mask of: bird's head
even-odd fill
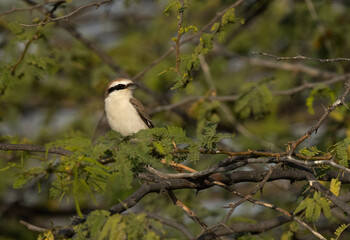
[[[131,80],[123,78],[119,78],[114,80],[108,85],[108,86],[105,92],[105,98],[113,94],[114,95],[130,95],[131,97],[132,91],[133,89],[137,88],[137,85]]]

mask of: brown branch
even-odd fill
[[[301,72],[309,75],[315,77],[330,78],[338,76],[338,74],[334,72],[327,71],[312,67],[301,64],[296,64],[285,62],[278,62],[264,59],[256,57],[250,57],[239,55],[230,51],[227,47],[219,43],[215,43],[213,51],[226,57],[230,59],[232,58],[241,60],[247,63],[252,65],[259,66],[276,69],[279,69],[287,71],[291,71],[297,73]]]
[[[20,151],[39,152],[46,152],[50,153],[64,156],[68,156],[72,154],[73,152],[70,151],[62,148],[52,148],[48,149],[43,146],[38,145],[24,144],[14,144],[4,143],[0,143],[0,150],[11,151]]]
[[[295,164],[302,166],[309,167],[315,167],[324,166],[326,165],[334,167],[344,171],[350,173],[350,169],[346,167],[340,165],[331,160],[321,160],[311,161],[299,160],[294,158],[290,156],[286,156],[288,157],[283,158],[285,157],[280,158],[280,161],[287,162]]]
[[[266,175],[262,181],[252,190],[250,194],[247,195],[236,203],[230,204],[231,209],[230,210],[227,214],[225,218],[223,220],[224,223],[227,223],[232,214],[237,207],[241,204],[245,202],[250,198],[254,197],[254,196],[258,191],[262,190],[263,187],[268,180],[276,169],[281,167],[282,163],[283,162],[281,162],[276,165],[270,168],[269,169]]]
[[[17,61],[11,68],[10,70],[12,75],[15,75],[16,70],[20,63],[22,62],[29,47],[33,41],[37,40],[41,31],[41,29],[38,29],[35,33],[31,39],[29,39],[25,45],[24,49],[20,57]]]
[[[45,232],[49,230],[41,227],[39,227],[34,225],[22,220],[20,220],[20,224],[21,224],[27,227],[27,229],[32,230],[30,231],[41,232]]]
[[[300,55],[299,55],[292,57],[280,57],[272,54],[261,52],[252,52],[252,54],[257,54],[263,56],[271,57],[276,59],[276,61],[293,60],[300,60],[317,61],[323,63],[333,62],[346,61],[350,61],[350,58],[345,58],[341,57],[337,58],[329,58],[325,59],[313,58]]]
[[[345,75],[336,76],[328,80],[317,82],[307,83],[307,82],[297,87],[285,90],[273,91],[272,90],[272,94],[277,95],[292,95],[307,89],[311,89],[321,84],[326,85],[330,85],[334,84],[338,82],[344,81],[350,78],[350,74],[343,74]]]
[[[294,141],[289,143],[287,151],[288,151],[288,154],[290,157],[298,145],[304,141],[305,139],[310,138],[312,133],[316,131],[321,125],[331,112],[341,105],[345,105],[345,99],[349,93],[350,91],[350,80],[346,80],[348,81],[345,84],[345,89],[343,93],[339,99],[338,99],[331,105],[326,109],[324,113],[320,118],[304,135],[298,139]]]
[[[222,236],[229,235],[233,233],[239,233],[248,232],[253,234],[257,234],[262,233],[279,226],[289,222],[293,220],[290,217],[286,216],[280,216],[275,218],[263,221],[259,221],[259,223],[238,223],[228,226],[230,227],[220,225],[216,226],[212,229],[218,236]],[[211,234],[206,233],[199,235],[198,240],[207,240],[212,239],[210,235]]]
[[[203,222],[201,221],[194,211],[193,211],[188,207],[180,201],[178,199],[173,192],[174,191],[168,190],[167,192],[173,203],[175,205],[182,209],[189,217],[200,225],[202,229],[207,230],[208,230],[208,226]]]
[[[185,226],[179,223],[162,217],[152,213],[143,213],[148,217],[157,220],[163,224],[170,226],[176,229],[182,233],[189,239],[193,239],[194,237],[188,230]]]
[[[80,7],[76,9],[70,13],[66,15],[60,17],[50,18],[41,22],[37,24],[19,24],[22,26],[27,27],[31,27],[42,26],[52,22],[55,22],[63,19],[67,20],[70,17],[87,8],[95,6],[98,8],[102,5],[109,2],[114,1],[112,0],[104,0],[97,2],[88,4]]]
[[[14,7],[10,10],[8,10],[4,12],[0,13],[0,16],[2,16],[16,12],[23,11],[30,11],[36,8],[39,8],[49,4],[62,2],[66,2],[66,0],[53,0],[51,1],[46,1],[42,3],[34,5],[30,7],[28,7],[18,8]]]
[[[341,209],[348,215],[350,215],[350,206],[345,202],[335,195],[328,189],[318,182],[318,181],[311,173],[305,172],[307,178],[310,186],[313,188],[317,189],[320,192],[327,198],[335,205]]]

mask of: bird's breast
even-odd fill
[[[124,136],[130,135],[135,133],[142,129],[147,129],[147,126],[139,115],[137,111],[134,106],[130,102],[130,98],[123,98],[116,96],[105,98],[105,109],[108,122],[110,126],[114,131],[118,131],[120,133]]]

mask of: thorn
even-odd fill
[[[350,110],[349,106],[344,102],[342,102],[343,105],[349,110]]]

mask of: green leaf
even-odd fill
[[[98,239],[98,235],[99,236],[104,225],[107,219],[110,215],[111,214],[107,211],[103,210],[97,210],[95,211],[94,211],[89,214],[87,219],[86,222],[87,225],[91,235],[91,239]]]
[[[348,164],[349,158],[348,149],[350,142],[350,138],[347,138],[342,141],[337,143],[330,148],[330,152],[334,154],[335,152],[336,160],[340,161],[339,162],[339,164],[345,167],[347,167],[350,165]]]
[[[118,214],[114,214],[114,215],[108,218],[99,235],[97,239],[99,240],[114,239],[122,239],[126,238],[125,227],[126,229],[126,225],[123,221],[122,223],[122,216]]]
[[[336,238],[331,238],[331,240],[338,240],[343,231],[347,228],[350,224],[343,224],[341,225],[337,228],[335,232]]]
[[[308,198],[305,200],[306,202],[305,216],[308,221],[313,221],[314,219],[314,215],[315,207],[314,200],[310,198]]]
[[[234,23],[236,19],[235,14],[235,9],[233,8],[229,8],[231,9],[228,9],[222,17],[221,23],[222,25],[223,26],[229,23]]]
[[[13,188],[18,189],[22,188],[22,187],[30,181],[33,177],[34,176],[23,174],[21,175],[17,178],[13,184]]]
[[[262,117],[267,114],[271,112],[272,99],[272,95],[270,91],[266,85],[259,85],[254,87],[243,93],[235,103],[234,110],[237,114],[239,118],[244,119],[249,117],[253,117],[257,119]]]
[[[325,85],[320,85],[312,89],[309,96],[306,100],[306,105],[308,108],[309,113],[313,115],[315,113],[314,111],[313,104],[316,98],[316,97],[320,97],[329,100],[329,102],[333,102],[335,101],[335,97],[334,93],[330,88]]]
[[[312,157],[317,155],[323,151],[318,150],[316,146],[311,146],[313,147],[305,147],[298,152],[308,157]]]
[[[340,189],[341,185],[341,180],[340,182],[338,178],[334,179],[331,179],[330,188],[330,190],[334,195],[339,196]]]

